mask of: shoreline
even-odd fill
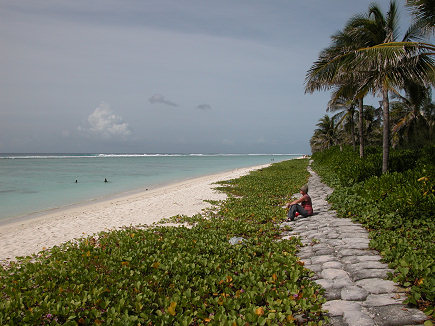
[[[216,187],[215,182],[237,178],[247,174],[252,171],[271,166],[266,164],[236,169],[157,186],[153,188],[135,190],[85,202],[23,216],[10,223],[0,223],[0,263],[14,260],[16,256],[26,256],[68,241],[98,233],[123,227],[142,224],[152,224],[161,220],[178,214],[190,216],[199,213],[204,209],[211,206],[203,200],[224,200],[227,195],[212,189]]]

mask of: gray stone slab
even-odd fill
[[[350,276],[346,276],[338,279],[334,279],[333,281],[332,288],[336,289],[340,289],[347,286],[351,286],[353,283],[349,277]]]
[[[300,257],[301,259],[299,260],[305,264],[303,265],[311,265],[312,263],[311,264],[311,259],[309,258],[304,258]]]
[[[367,308],[367,309],[376,323],[379,325],[388,326],[411,325],[415,325],[425,323],[423,322],[429,318],[421,311],[416,309],[405,308],[403,305],[390,305],[386,306],[374,307]]]
[[[348,278],[349,276],[347,272],[341,269],[324,269],[321,273],[322,278],[331,280],[339,278]]]
[[[353,226],[344,226],[340,227],[340,230],[342,234],[345,233],[366,233],[367,231],[366,229],[361,226],[355,225],[351,225]]]
[[[365,250],[363,249],[368,249],[368,244],[364,242],[349,242],[342,245],[342,248],[347,249],[360,249]]]
[[[383,279],[387,277],[387,273],[392,270],[380,269],[363,269],[365,270],[360,270],[350,273],[349,274],[351,278],[354,282],[364,279],[377,278],[381,278]]]
[[[349,226],[353,227],[355,225],[353,221],[349,219],[345,218],[339,218],[341,219],[337,219],[335,223],[336,226]]]
[[[311,257],[311,260],[313,264],[321,264],[330,261],[335,261],[338,259],[332,255],[321,255],[319,256],[315,256]]]
[[[320,273],[323,269],[321,264],[309,264],[304,266],[306,267],[306,268],[316,273]]]
[[[341,238],[346,239],[351,239],[360,240],[362,239],[367,240],[368,238],[368,234],[367,230],[366,232],[358,231],[360,232],[353,232],[355,233],[347,232],[341,232]]]
[[[343,317],[341,316],[332,316],[334,317],[329,317],[329,325],[338,326],[348,326],[348,324],[344,322]]]
[[[342,258],[342,262],[348,264],[352,264],[361,262],[366,261],[378,261],[382,258],[377,254],[373,255],[369,255],[359,256],[360,255],[354,256],[347,256]]]
[[[325,292],[324,296],[328,301],[335,300],[340,300],[341,298],[341,289],[339,288],[330,288]]]
[[[368,313],[365,313],[361,311],[349,310],[351,311],[344,311],[343,316],[343,320],[347,325],[358,326],[374,326],[376,325],[374,321],[370,316]]]
[[[333,255],[335,253],[334,249],[330,248],[325,248],[321,249],[317,250],[316,249],[315,254],[319,256],[324,255]]]
[[[315,254],[311,251],[303,251],[305,252],[301,252],[297,253],[298,258],[309,259]]]
[[[365,262],[361,262],[353,264],[352,266],[358,269],[388,269],[388,265],[379,261],[363,261]]]
[[[330,233],[326,235],[326,238],[329,239],[335,239],[340,238],[340,234],[338,233],[337,233],[333,232],[335,233]]]
[[[366,299],[369,294],[366,290],[360,287],[356,286],[346,286],[341,289],[341,298],[342,300],[353,301],[362,301]]]
[[[368,291],[369,293],[374,294],[393,293],[397,291],[398,291],[399,287],[392,281],[378,278],[369,278],[371,279],[366,279],[360,280],[355,282],[356,285],[361,287]]]
[[[345,310],[346,311],[361,311],[361,307],[359,303],[351,301],[339,300],[331,300],[323,304],[322,308],[328,311],[329,316],[343,316]]]
[[[377,252],[373,250],[367,250],[355,249],[337,248],[338,252],[337,254],[341,257],[352,256],[362,256],[373,255],[377,254]]]
[[[326,245],[333,247],[336,252],[338,248],[335,247],[339,247],[345,244],[344,241],[343,241],[339,239],[327,239],[324,241]]]
[[[314,281],[316,283],[326,290],[328,290],[327,291],[333,287],[333,281],[331,280],[322,279],[318,279]]]
[[[401,304],[406,298],[407,297],[403,294],[384,293],[382,294],[371,294],[367,296],[366,301],[362,304],[365,306],[383,306],[395,304]]]
[[[329,261],[331,262],[327,262],[323,263],[322,267],[325,269],[331,268],[336,269],[343,269],[343,264],[341,262],[337,261]]]

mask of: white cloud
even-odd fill
[[[89,127],[83,127],[79,126],[79,131],[84,132],[89,135],[96,136],[106,139],[110,139],[116,137],[125,138],[131,134],[131,131],[129,127],[128,123],[123,121],[122,117],[115,115],[111,110],[108,104],[102,102],[88,117]]]
[[[170,106],[176,107],[179,106],[175,103],[166,99],[163,95],[159,94],[154,94],[149,100],[150,103],[153,104],[157,103],[164,104]]]

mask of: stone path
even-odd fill
[[[331,210],[326,198],[333,190],[321,182],[319,176],[308,167],[311,176],[309,180],[309,193],[312,199],[315,215],[308,218],[297,219],[293,222],[287,222],[282,224],[291,226],[292,231],[284,233],[286,237],[299,235],[305,247],[301,247],[298,255],[305,264],[307,268],[315,272],[314,280],[326,290],[325,296],[327,301],[322,307],[329,311],[330,325],[370,326],[375,325],[420,325],[428,318],[420,310],[407,307],[402,303],[406,296],[403,290],[393,282],[385,279],[390,270],[386,264],[380,262],[380,257],[377,252],[368,248],[369,240],[367,231],[360,225],[346,218],[337,218],[335,211]]]

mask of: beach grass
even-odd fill
[[[178,223],[178,227],[161,225],[132,227],[106,232],[51,248],[30,257],[23,257],[9,266],[0,268],[0,324],[92,325],[107,324],[138,325],[200,325],[293,324],[322,325],[326,320],[320,307],[324,301],[321,288],[309,278],[314,274],[305,268],[296,255],[298,238],[280,239],[279,222],[285,219],[285,211],[280,207],[308,180],[307,160],[292,160],[275,164],[240,178],[219,183],[216,187],[228,194],[226,201],[214,202],[212,208],[197,216],[175,216],[165,222]],[[229,243],[235,237],[244,239],[236,244]]]

